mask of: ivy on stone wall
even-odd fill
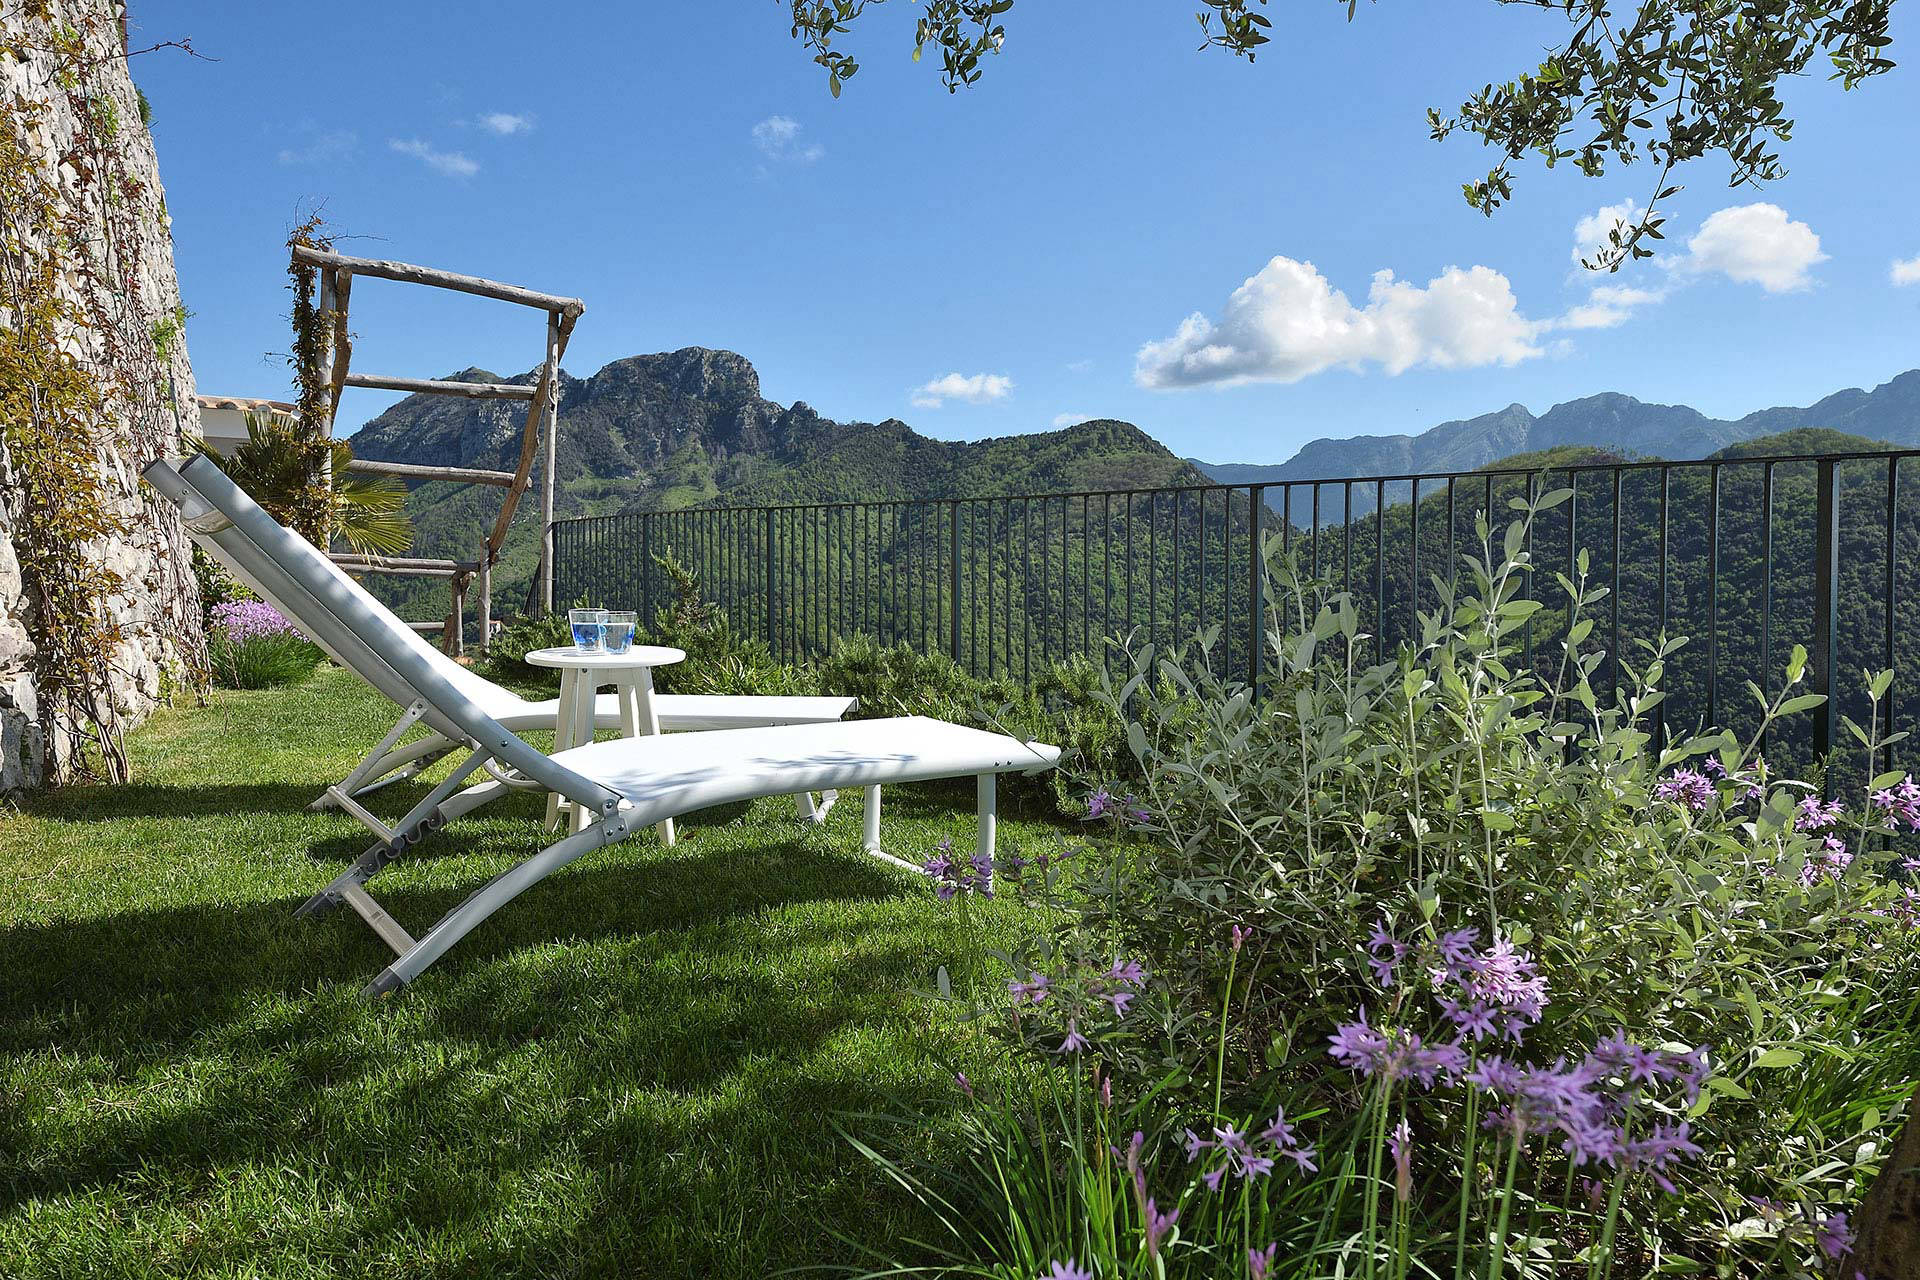
[[[169,362],[181,315],[150,316],[140,291],[142,235],[165,234],[158,202],[126,162],[126,128],[102,71],[125,53],[112,5],[64,22],[44,3],[28,3],[14,13],[1,55],[50,67],[44,99],[15,93],[0,100],[0,426],[11,535],[27,601],[48,773],[55,778],[97,771],[112,781],[126,778],[127,766],[112,670],[126,636],[109,605],[128,586],[103,555],[106,546],[133,533],[111,486],[136,484],[126,468],[162,454],[176,433]],[[196,684],[204,681],[204,643],[198,632],[161,616],[137,625],[162,628]],[[50,165],[41,146],[58,103],[78,126],[70,146]],[[146,501],[146,519],[172,518]]]

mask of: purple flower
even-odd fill
[[[1128,1013],[1130,1005],[1136,997],[1136,993],[1123,989],[1117,989],[1106,993],[1101,997],[1111,1005],[1115,1014],[1123,1017]]]
[[[1836,1211],[1820,1221],[1817,1227],[1816,1240],[1821,1251],[1829,1260],[1837,1260],[1851,1251],[1855,1243],[1855,1234],[1844,1211]]]
[[[1496,1014],[1492,1007],[1478,1000],[1470,1000],[1464,1004],[1450,999],[1441,999],[1442,1013],[1458,1028],[1462,1035],[1470,1035],[1476,1040],[1482,1040],[1496,1034]]]
[[[1236,954],[1240,952],[1246,939],[1250,936],[1250,930],[1242,928],[1239,924],[1235,924],[1231,927],[1230,934],[1232,950]]]
[[[1701,772],[1713,779],[1723,779],[1728,775],[1725,766],[1717,756],[1706,756],[1701,763]]]
[[[1713,803],[1717,793],[1712,780],[1705,774],[1696,770],[1682,768],[1654,786],[1652,793],[1654,800],[1677,804],[1695,812],[1704,811]]]
[[[1438,944],[1440,955],[1450,974],[1458,976],[1465,972],[1467,967],[1474,957],[1474,949],[1478,941],[1479,929],[1469,927],[1441,934]]]
[[[1369,955],[1367,962],[1372,969],[1377,980],[1383,988],[1392,986],[1394,974],[1399,963],[1404,960],[1409,951],[1409,947],[1396,939],[1388,932],[1383,921],[1376,924],[1367,944]]]
[[[1292,1159],[1303,1171],[1315,1171],[1313,1147],[1301,1143],[1281,1108],[1270,1123],[1257,1135],[1249,1135],[1230,1125],[1214,1128],[1212,1139],[1202,1139],[1190,1129],[1184,1131],[1187,1161],[1193,1163],[1209,1150],[1221,1153],[1220,1163],[1202,1173],[1202,1180],[1210,1190],[1217,1191],[1228,1175],[1249,1179],[1269,1175],[1280,1158]]]
[[[1144,989],[1146,977],[1143,967],[1136,961],[1123,962],[1117,959],[1104,976],[1108,979],[1136,989]]]
[[[1040,1274],[1037,1280],[1094,1280],[1093,1274],[1081,1268],[1071,1259],[1064,1261],[1052,1260],[1049,1270]]]
[[[1160,1212],[1154,1199],[1150,1198],[1145,1203],[1144,1217],[1147,1249],[1150,1258],[1158,1258],[1161,1242],[1178,1221],[1181,1210],[1177,1207],[1166,1213]]]
[[[972,885],[973,891],[986,898],[993,898],[993,879],[994,869],[991,855],[982,852],[974,854],[970,861],[974,874]]]
[[[1661,1123],[1645,1138],[1628,1143],[1625,1155],[1630,1166],[1648,1171],[1657,1185],[1668,1194],[1677,1194],[1677,1189],[1665,1172],[1673,1163],[1683,1157],[1698,1157],[1704,1153],[1690,1138],[1690,1125],[1683,1121],[1676,1124]]]
[[[210,626],[224,633],[229,642],[238,644],[254,638],[282,635],[304,638],[301,632],[272,605],[260,600],[234,600],[215,605],[210,614]]]
[[[1088,799],[1088,819],[1098,819],[1104,816],[1114,808],[1113,798],[1108,790],[1103,788],[1091,794]]]
[[[967,1075],[963,1072],[956,1072],[954,1078],[956,1084],[965,1095],[970,1099],[974,1097],[974,1089]]]
[[[1388,1147],[1394,1163],[1396,1174],[1395,1186],[1397,1199],[1404,1202],[1410,1198],[1411,1192],[1410,1160],[1411,1156],[1411,1136],[1409,1122],[1403,1117],[1390,1132],[1388,1139]]]
[[[1247,1257],[1250,1280],[1265,1280],[1275,1260],[1278,1246],[1277,1242],[1271,1243],[1262,1250],[1248,1249]]]
[[[1498,939],[1481,955],[1468,957],[1462,964],[1466,971],[1462,984],[1466,994],[1499,1015],[1501,1033],[1517,1041],[1525,1027],[1538,1022],[1547,1003],[1547,984],[1530,955],[1516,948],[1510,940]]]
[[[1366,1013],[1363,1009],[1358,1011],[1357,1021],[1339,1026],[1329,1038],[1332,1056],[1359,1073],[1370,1076],[1384,1061],[1390,1043],[1387,1037],[1369,1026],[1366,1019]]]
[[[1807,795],[1796,808],[1795,826],[1797,830],[1804,832],[1818,831],[1836,824],[1844,817],[1844,809],[1838,802],[1824,803],[1815,795]]]
[[[1046,999],[1050,988],[1050,979],[1037,971],[1030,971],[1027,981],[1012,980],[1008,984],[1008,990],[1014,1004],[1027,1003],[1039,1005]]]
[[[1086,1049],[1089,1045],[1087,1038],[1079,1031],[1076,1020],[1069,1020],[1067,1034],[1055,1052],[1063,1054],[1078,1052]]]
[[[1467,1056],[1458,1042],[1427,1046],[1418,1034],[1404,1029],[1388,1032],[1377,1031],[1369,1026],[1363,1009],[1357,1021],[1343,1025],[1329,1038],[1331,1054],[1357,1073],[1369,1078],[1378,1073],[1390,1080],[1412,1078],[1430,1089],[1442,1075],[1455,1080],[1466,1070]]]
[[[1893,831],[1903,824],[1911,831],[1920,831],[1920,784],[1916,784],[1910,774],[1892,788],[1874,792],[1870,798],[1871,806],[1879,811],[1882,824]]]

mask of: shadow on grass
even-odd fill
[[[251,1186],[261,1203],[196,1244],[195,1266],[251,1267],[273,1257],[294,1272],[370,1249],[406,1254],[416,1241],[436,1247],[395,1274],[743,1275],[834,1258],[833,1229],[872,1239],[875,1219],[913,1214],[832,1132],[832,1115],[891,1108],[915,1033],[898,1025],[928,971],[927,935],[886,921],[901,881],[883,868],[789,841],[753,849],[650,851],[632,863],[579,866],[543,882],[479,929],[410,990],[368,1005],[354,992],[388,957],[351,913],[295,923],[293,899],[155,910],[0,930],[0,1053],[15,1059],[0,1098],[0,1229],[29,1203],[70,1207],[87,1231],[101,1228],[84,1207],[102,1195],[127,1198],[135,1215],[191,1203],[211,1176]],[[466,896],[478,881],[430,891],[391,887],[380,896],[398,918],[420,928]],[[56,1250],[38,1274],[61,1274]]]

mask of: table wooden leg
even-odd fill
[[[635,669],[621,673],[623,732],[629,736],[656,735],[661,731],[654,702],[650,668]],[[670,818],[661,821],[656,827],[663,844],[671,846],[676,842],[675,821]]]

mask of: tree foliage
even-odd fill
[[[1886,56],[1892,0],[1493,0],[1499,5],[1563,13],[1568,34],[1535,68],[1474,92],[1451,112],[1429,108],[1428,123],[1435,141],[1460,133],[1477,136],[1500,155],[1486,175],[1462,184],[1466,201],[1488,215],[1512,198],[1515,167],[1531,157],[1550,168],[1568,162],[1589,177],[1645,160],[1655,172],[1646,205],[1618,224],[1588,266],[1609,272],[1631,258],[1652,256],[1645,242],[1661,238],[1660,203],[1678,190],[1671,178],[1686,163],[1717,154],[1728,159],[1730,187],[1763,184],[1785,175],[1780,150],[1794,129],[1779,92],[1782,79],[1805,74],[1820,59],[1848,90],[1895,65]],[[950,92],[979,80],[984,58],[1001,50],[1012,0],[924,0],[915,35],[914,59],[938,49]],[[813,52],[836,98],[859,64],[836,42],[868,8],[886,0],[790,0],[794,36]],[[1272,38],[1265,0],[1197,0],[1203,44],[1252,61]],[[1360,0],[1333,0],[1355,18]]]

